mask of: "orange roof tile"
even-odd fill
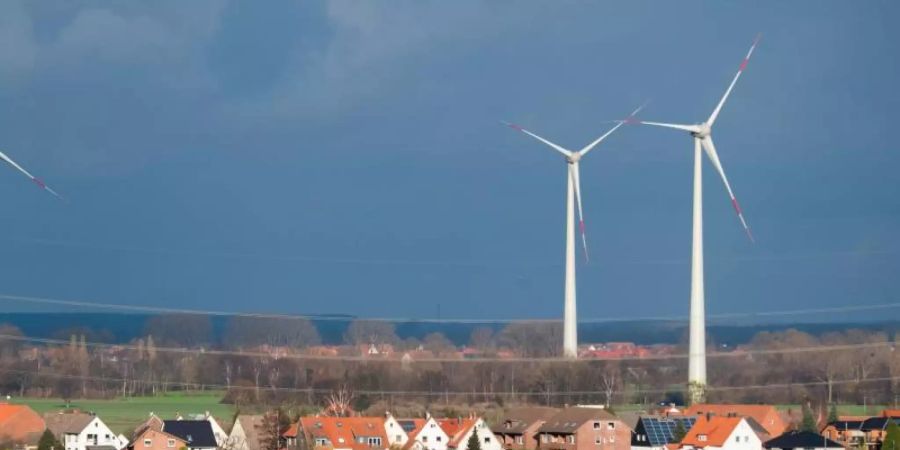
[[[334,447],[349,448],[356,450],[371,450],[371,446],[366,442],[358,443],[357,438],[379,437],[382,443],[381,448],[388,448],[388,440],[384,426],[384,418],[378,417],[324,417],[308,416],[300,418],[300,426],[305,434],[309,435],[313,441],[317,438],[324,438],[330,441]]]
[[[735,428],[744,419],[741,417],[728,417],[714,416],[708,419],[704,416],[699,416],[694,425],[686,434],[681,442],[682,446],[689,445],[696,447],[704,447],[711,446],[722,447]]]
[[[297,436],[299,427],[299,422],[291,424],[291,426],[281,435],[284,437],[293,438]]]
[[[771,405],[733,404],[698,404],[691,406],[684,411],[684,415],[694,415],[699,416],[709,414],[716,416],[736,416],[753,418],[756,422],[764,428],[769,435],[773,436],[777,436],[783,433],[787,427],[787,424],[775,408]]]
[[[442,429],[449,437],[448,447],[453,448],[458,447],[462,439],[473,426],[477,423],[477,419],[466,418],[462,419],[439,419],[438,423]]]

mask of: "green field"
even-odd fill
[[[187,414],[197,414],[209,411],[227,431],[230,425],[234,411],[233,405],[221,404],[222,392],[205,392],[194,394],[181,393],[147,397],[120,398],[113,400],[75,400],[70,403],[70,408],[94,412],[114,431],[129,436],[135,427],[147,419],[148,415],[152,412],[164,419],[174,417],[176,413]],[[60,399],[31,398],[13,399],[13,403],[27,404],[39,413],[58,411],[65,408],[65,403]]]

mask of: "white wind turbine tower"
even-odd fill
[[[689,367],[688,380],[689,396],[692,403],[698,403],[704,401],[706,386],[705,319],[702,209],[702,163],[701,146],[706,153],[723,182],[739,219],[752,243],[753,237],[725,174],[711,137],[711,130],[724,104],[747,65],[760,38],[758,34],[741,64],[738,71],[718,104],[708,119],[704,122],[692,125],[639,121],[638,123],[686,131],[693,137],[694,145],[693,202],[693,232],[689,340]]]
[[[564,156],[568,164],[567,189],[566,254],[564,308],[563,351],[563,356],[569,358],[577,358],[577,325],[576,302],[575,262],[574,209],[576,199],[579,218],[579,226],[582,236],[582,241],[586,262],[588,258],[584,223],[582,211],[582,199],[580,187],[579,161],[591,150],[615,131],[623,124],[634,122],[634,117],[644,106],[637,108],[627,119],[621,121],[604,134],[580,150],[576,151],[568,150],[533,133],[517,125],[506,122],[504,124],[514,129],[522,132],[540,141],[554,149]]]
[[[1,151],[0,152],[0,159],[1,159],[25,175],[33,181],[36,185],[52,194],[58,198],[62,199],[62,197],[54,191],[42,181],[32,175]]]

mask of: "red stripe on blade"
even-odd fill
[[[747,66],[749,60],[745,58],[742,62],[740,66],[739,71],[744,71]]]
[[[733,197],[732,202],[733,206],[737,214],[741,215],[742,213],[742,211],[735,197],[734,199]]]
[[[35,184],[42,188],[46,188],[46,186],[44,182],[37,178],[34,178],[32,179]]]
[[[585,228],[584,221],[580,221],[579,223],[580,227],[580,230],[583,235],[585,232]]]

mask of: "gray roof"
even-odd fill
[[[536,422],[544,422],[560,412],[559,408],[548,407],[522,407],[520,408],[512,408],[507,411],[501,423],[492,428],[493,432],[505,434],[522,434],[530,426]]]
[[[538,432],[569,434],[573,433],[581,426],[588,421],[607,420],[618,420],[618,418],[602,408],[582,407],[569,407],[563,409],[559,412],[547,420],[538,430]]]
[[[45,413],[44,418],[47,427],[53,434],[58,436],[69,433],[80,433],[96,416],[85,413],[68,413],[56,412],[54,413]]]

